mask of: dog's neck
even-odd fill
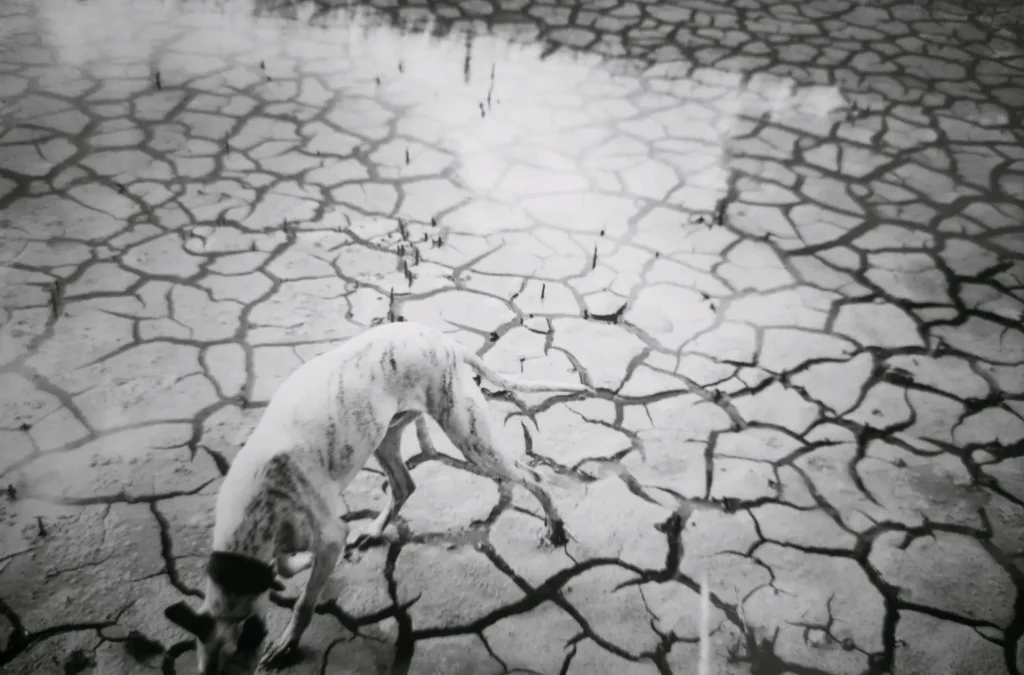
[[[259,519],[243,517],[236,519],[222,521],[219,508],[212,551],[206,567],[207,577],[206,606],[212,615],[232,619],[240,619],[255,612],[265,604],[274,574],[275,536],[268,536]],[[251,513],[251,509],[243,509],[241,513]]]
[[[224,480],[218,496],[213,537],[213,550],[242,555],[267,564],[272,563],[276,553],[277,538],[283,516],[289,508],[287,493],[277,489],[269,479],[263,466],[240,462],[233,465]]]

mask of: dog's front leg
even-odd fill
[[[332,574],[344,548],[344,538],[333,537],[329,540],[322,542],[313,556],[312,569],[309,579],[294,608],[288,625],[281,636],[267,651],[263,659],[263,664],[271,669],[289,664],[297,656],[299,642],[303,633],[310,623],[317,603],[324,587]]]

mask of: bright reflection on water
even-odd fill
[[[370,165],[381,179],[423,176],[422,191],[413,190],[392,214],[422,220],[467,198],[449,184],[459,185],[473,200],[488,203],[485,217],[452,225],[476,232],[523,228],[522,209],[555,228],[593,232],[635,214],[638,202],[663,202],[682,219],[711,210],[729,188],[729,145],[734,136],[748,134],[765,114],[804,132],[828,129],[830,114],[844,104],[835,87],[797,87],[782,78],[744,78],[735,73],[661,65],[646,70],[583,53],[556,52],[547,56],[528,34],[473,35],[457,30],[440,37],[427,14],[420,14],[416,31],[382,23],[372,12],[341,9],[315,17],[312,6],[296,11],[296,20],[254,18],[251,4],[224,4],[46,0],[39,3],[35,18],[42,45],[13,45],[16,62],[31,63],[55,60],[68,77],[50,71],[44,82],[53,92],[76,80],[75,69],[85,70],[100,82],[90,99],[110,98],[114,107],[134,92],[154,91],[135,100],[134,113],[153,125],[154,142],[149,152],[120,157],[124,174],[159,173],[154,164],[209,152],[197,138],[249,148],[265,165],[251,168],[305,176],[289,190],[293,199],[322,199],[313,186],[335,186],[326,193],[371,213],[392,198],[384,186],[357,188]],[[3,112],[7,125],[24,124],[51,111],[47,100],[24,97],[9,103]],[[119,135],[114,121],[82,130],[98,148]],[[265,102],[265,116],[237,124],[253,107],[252,97]],[[261,228],[259,213],[235,213],[248,227]],[[430,147],[414,140],[400,145],[383,143],[390,136],[431,140]],[[201,92],[189,93],[188,83],[198,83]]]

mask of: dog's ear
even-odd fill
[[[267,635],[267,630],[262,620],[258,617],[254,615],[248,617],[244,620],[238,640],[238,649],[241,651],[256,651]]]
[[[165,617],[173,623],[202,640],[206,639],[213,627],[212,619],[207,615],[195,612],[187,603],[181,601],[166,608],[164,612]]]

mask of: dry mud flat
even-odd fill
[[[298,673],[690,673],[698,652],[698,578],[710,574],[715,675],[1021,675],[1024,520],[1024,236],[1023,57],[1015,35],[1020,9],[995,6],[973,14],[934,2],[692,4],[476,2],[367,8],[353,19],[309,18],[310,9],[263,6],[264,20],[198,6],[7,1],[0,9],[0,271],[0,660],[5,673],[189,673],[194,653],[160,611],[183,596],[198,596],[218,481],[282,377],[305,359],[381,320],[405,318],[450,330],[503,371],[592,382],[598,396],[527,397],[533,422],[499,396],[508,443],[546,469],[573,538],[563,550],[538,548],[541,523],[532,498],[473,474],[440,438],[436,455],[407,441],[417,490],[387,544],[350,556],[308,634]],[[369,517],[383,504],[382,477],[370,467],[347,493],[353,519]],[[395,28],[430,15],[439,27],[435,38]]]

